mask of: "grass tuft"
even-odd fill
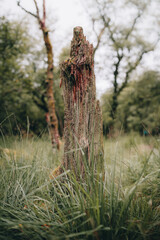
[[[143,239],[148,240],[158,240],[160,233],[160,151],[158,141],[154,138],[150,137],[144,138],[137,136],[126,136],[108,140],[105,141],[105,175],[100,174],[95,176],[94,169],[90,170],[86,165],[85,173],[85,177],[77,179],[72,172],[68,171],[53,179],[49,178],[50,172],[58,166],[61,161],[63,152],[52,152],[52,147],[48,138],[44,137],[37,139],[23,139],[11,138],[1,139],[0,160],[1,169],[0,202],[0,239],[4,240],[19,239],[27,240],[31,239],[36,240],[69,239],[122,240],[139,240]]]

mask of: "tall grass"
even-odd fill
[[[158,240],[160,232],[160,159],[159,142],[153,137],[145,138],[133,135],[105,141],[105,175],[100,174],[95,176],[94,171],[90,171],[86,165],[85,177],[76,178],[72,172],[68,171],[57,177],[51,180],[49,177],[50,172],[61,162],[63,152],[57,152],[53,154],[50,142],[47,138],[31,139],[1,139],[1,151],[0,156],[1,174],[0,197],[0,239],[36,239],[44,239],[48,240],[53,239],[94,239],[99,240],[108,239],[139,240],[143,239],[150,240]]]

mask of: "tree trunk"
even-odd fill
[[[102,123],[102,116],[99,101],[96,100],[96,94],[95,79],[94,70],[93,49],[93,45],[89,44],[86,38],[83,34],[83,29],[80,27],[76,27],[74,30],[74,34],[73,39],[71,43],[71,49],[70,58],[62,63],[61,68],[61,73],[64,97],[65,112],[64,115],[64,158],[63,167],[66,169],[72,169],[77,175],[84,174],[85,165],[86,163],[88,167],[98,171],[98,169],[101,171],[103,167],[103,146]]]
[[[48,118],[48,124],[50,132],[51,140],[53,149],[55,149],[57,147],[58,150],[60,147],[59,135],[58,128],[58,122],[57,117],[55,111],[55,102],[53,92],[53,54],[52,45],[50,41],[48,31],[46,27],[46,15],[45,0],[43,0],[43,18],[41,19],[37,2],[36,0],[33,0],[34,3],[36,8],[36,14],[33,13],[27,10],[21,6],[20,1],[21,0],[18,0],[17,3],[25,12],[31,15],[37,19],[41,30],[42,30],[43,34],[43,37],[47,53],[48,63],[46,82],[46,87],[47,103],[48,113],[49,111]]]
[[[118,104],[118,94],[117,93],[113,93],[111,107],[111,111],[110,115],[114,121],[115,117],[116,119],[116,115]],[[114,126],[114,123],[113,124]]]
[[[53,92],[53,52],[51,43],[49,38],[48,31],[45,27],[43,29],[42,27],[44,41],[45,43],[47,53],[48,63],[46,82],[46,89],[47,103],[49,114],[49,119],[48,123],[51,137],[52,145],[53,149],[57,147],[58,150],[60,148],[59,137],[58,126],[58,122],[57,117],[55,111],[55,102]]]

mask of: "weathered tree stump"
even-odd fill
[[[73,39],[71,43],[71,47],[70,58],[61,64],[61,81],[63,88],[65,110],[64,117],[64,152],[63,167],[66,169],[73,169],[76,175],[84,173],[85,163],[88,166],[98,170],[103,168],[103,147],[102,124],[102,116],[99,101],[96,100],[95,73],[94,72],[93,45],[88,42],[83,34],[83,29],[80,27],[76,27],[74,30],[74,34]]]

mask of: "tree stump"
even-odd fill
[[[73,34],[73,39],[71,43],[71,47],[70,58],[61,64],[61,83],[63,87],[64,103],[65,108],[64,119],[64,154],[63,165],[64,169],[69,169],[74,170],[76,175],[84,173],[86,164],[90,169],[91,168],[97,171],[99,168],[100,172],[103,168],[103,146],[102,123],[102,115],[100,107],[99,101],[96,100],[96,92],[94,68],[93,45],[88,42],[83,34],[83,29],[80,27],[75,27]]]

